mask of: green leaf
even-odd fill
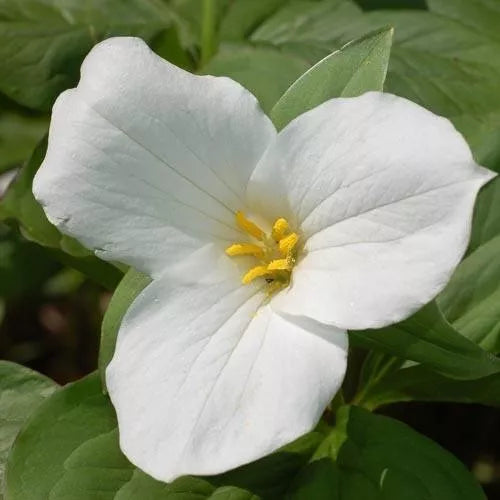
[[[332,46],[332,40],[339,40],[344,33],[343,27],[349,27],[353,21],[362,18],[362,12],[355,2],[348,0],[324,0],[320,1],[306,1],[288,2],[280,9],[257,28],[249,37],[251,42],[272,44],[276,46],[282,46],[288,43],[303,44],[322,46],[330,51],[342,45]],[[351,37],[350,39],[359,38],[363,33]],[[368,27],[365,32],[373,30]]]
[[[423,11],[377,11],[362,13],[352,2],[340,1],[299,2],[287,4],[262,24],[250,37],[250,41],[270,44],[287,52],[304,54],[304,47],[333,51],[346,42],[363,35],[367,32],[389,25],[395,27],[395,37],[385,86],[385,90],[408,98],[454,121],[482,120],[486,114],[490,114],[490,126],[497,131],[500,124],[497,113],[500,108],[500,93],[496,84],[500,76],[500,61],[497,56],[500,47],[498,38],[493,38],[487,30],[471,27],[439,14]],[[500,148],[500,140],[497,139],[497,148]]]
[[[4,471],[9,450],[15,438],[23,424],[40,403],[54,392],[58,388],[57,384],[44,376],[25,367],[6,361],[0,361],[0,500],[4,489]]]
[[[218,76],[228,76],[241,84],[256,96],[265,112],[269,112],[272,107],[289,86],[295,80],[309,68],[309,64],[304,60],[293,55],[283,53],[271,47],[255,47],[237,44],[226,44],[210,61],[207,65],[202,68],[202,73]]]
[[[10,185],[0,204],[3,219],[13,219],[20,225],[23,235],[28,239],[48,248],[54,257],[71,267],[75,268],[109,289],[114,289],[122,274],[118,268],[97,258],[74,239],[60,233],[48,220],[42,208],[33,196],[32,189],[33,179],[45,155],[46,147],[46,139],[37,146],[30,159],[22,168],[15,179]]]
[[[471,340],[490,352],[500,353],[500,234],[481,246],[466,258],[459,266],[445,289],[439,296],[439,304],[447,318],[458,331]]]
[[[407,320],[385,328],[376,330],[350,331],[350,337],[354,345],[366,348],[372,348],[400,358],[416,361],[444,375],[458,379],[473,379],[487,376],[500,372],[500,360],[482,349],[470,340],[458,333],[445,319],[435,302],[431,302]]]
[[[291,480],[309,460],[323,440],[325,436],[322,428],[305,435],[274,453],[257,461],[238,468],[220,475],[211,477],[210,481],[214,484],[220,486],[230,484],[251,491],[265,499],[281,498],[285,493]]]
[[[23,499],[49,498],[50,491],[65,472],[64,464],[73,451],[90,439],[114,429],[116,425],[114,413],[107,399],[101,392],[99,378],[95,374],[67,386],[55,393],[37,408],[17,437],[8,459],[6,474],[6,495],[9,500]]]
[[[116,340],[121,322],[123,317],[134,300],[141,291],[151,282],[151,278],[131,268],[127,272],[117,287],[111,299],[103,319],[101,330],[101,336],[98,365],[103,387],[106,388],[105,379],[105,370],[113,356],[115,348]]]
[[[231,3],[221,22],[219,37],[221,40],[234,41],[243,40],[254,31],[256,27],[272,14],[280,7],[290,0],[266,0],[262,1],[250,0],[238,0]]]
[[[349,43],[319,62],[298,79],[284,94],[273,108],[270,115],[277,129],[281,129],[293,119],[302,113],[334,97],[354,97],[371,90],[382,91],[388,65],[393,32],[392,28],[386,28]]]
[[[62,3],[56,0],[24,0],[20,2],[0,0],[0,58],[2,62],[0,69],[0,90],[15,101],[31,108],[49,110],[56,96],[65,89],[74,86],[77,80],[80,65],[84,57],[97,42],[111,36],[122,35],[136,35],[148,40],[167,27],[171,21],[170,11],[165,3],[155,0],[130,0],[126,2],[119,0],[91,0],[84,2],[77,0],[69,0]]]
[[[138,469],[135,469],[129,482],[125,483],[116,493],[112,500],[133,500],[141,498],[149,500],[203,500],[208,498],[216,490],[212,485],[203,479],[189,476],[179,478],[171,484],[167,484],[157,481]]]
[[[338,441],[339,434],[344,438],[340,449],[334,448],[332,456],[319,457],[303,470],[294,483],[288,497],[294,500],[322,499],[355,500],[362,499],[381,500],[482,500],[486,498],[473,477],[457,459],[429,439],[417,433],[404,424],[389,418],[376,415],[356,407],[344,407],[339,412],[339,427],[332,432],[332,439]]]
[[[209,500],[259,500],[259,497],[251,493],[241,489],[233,487],[221,487],[216,490],[209,498]]]
[[[474,209],[474,213],[471,238],[468,250],[469,255],[481,246],[500,234],[500,214],[496,208],[500,202],[500,177],[496,177],[481,189]]]
[[[10,217],[14,218],[21,224],[28,239],[48,247],[58,248],[60,244],[61,235],[57,229],[48,221],[41,207],[35,199],[32,193],[32,185],[33,179],[45,155],[47,143],[45,138],[36,148],[28,161],[21,170],[15,179],[10,185],[1,203],[5,213]]]
[[[497,177],[481,190],[475,209],[472,234],[468,254],[457,268],[446,288],[438,297],[438,303],[446,317],[460,333],[478,344],[483,348],[494,353],[500,353],[500,268],[498,256],[500,251],[500,216],[497,208],[500,202],[500,178]]]
[[[12,111],[4,111],[0,113],[0,173],[14,166],[19,165],[28,159],[35,147],[45,134],[48,126],[48,119],[45,117],[26,116]]]
[[[108,398],[101,391],[98,374],[96,373],[60,390],[41,405],[18,436],[8,460],[6,490],[9,500],[41,499],[62,500],[131,500],[137,498],[179,500],[257,500],[262,493],[263,498],[278,498],[285,492],[290,480],[307,462],[323,438],[323,433],[315,432],[309,434],[264,459],[219,476],[200,478],[184,476],[169,484],[157,481],[135,467],[124,457],[119,448],[116,418]]]
[[[500,407],[500,373],[474,380],[459,381],[451,379],[420,366],[408,366],[394,371],[371,384],[355,402],[368,409],[373,410],[381,406],[397,402],[408,401],[429,401],[471,403],[481,404]]]
[[[460,23],[480,32],[483,32],[492,38],[500,42],[500,33],[498,28],[500,25],[500,6],[497,0],[427,0],[428,8],[434,12],[453,19]]]

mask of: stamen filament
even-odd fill
[[[242,280],[243,285],[244,284],[248,284],[258,277],[261,277],[267,274],[269,274],[267,266],[262,265],[251,268],[243,277]]]
[[[236,221],[238,226],[247,233],[259,240],[263,240],[265,235],[264,231],[262,230],[255,224],[246,218],[244,214],[239,210],[236,214]]]
[[[264,250],[257,245],[249,243],[235,243],[228,247],[225,251],[227,255],[232,257],[237,256],[251,255],[261,259],[264,255]]]

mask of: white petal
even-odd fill
[[[122,261],[150,274],[159,275],[165,266],[215,240],[233,241],[238,235],[234,228],[234,210],[245,209],[243,195],[251,172],[275,133],[274,127],[260,109],[255,98],[238,84],[226,78],[191,75],[156,56],[142,40],[133,38],[113,38],[98,44],[84,60],[79,87],[61,94],[54,106],[47,155],[34,181],[34,193],[45,208],[48,218],[65,232],[75,236],[105,259]]]
[[[292,285],[273,300],[273,307],[291,314],[304,315],[338,327],[354,329],[383,326],[405,318],[434,297],[445,285],[464,252],[468,241],[474,200],[479,188],[492,177],[493,173],[475,164],[465,141],[448,121],[407,100],[388,94],[368,93],[360,97],[349,99],[334,99],[297,118],[283,130],[261,160],[250,181],[249,196],[257,208],[273,217],[288,216],[297,226],[305,243],[303,255],[292,276]]]
[[[308,320],[289,321],[274,313],[266,301],[266,293],[253,286],[240,286],[237,278],[224,280],[219,278],[228,272],[217,270],[204,285],[171,286],[163,279],[155,280],[133,304],[122,324],[114,357],[107,369],[107,386],[118,417],[122,450],[133,463],[157,479],[169,481],[182,474],[216,474],[257,459],[311,430],[341,384],[346,367],[347,336],[343,331]]]

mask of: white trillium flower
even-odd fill
[[[63,93],[54,105],[47,155],[34,181],[34,191],[51,221],[66,233],[77,238],[104,260],[124,262],[151,276],[153,281],[136,299],[122,321],[113,360],[106,370],[107,386],[118,417],[121,449],[132,462],[157,479],[168,481],[182,474],[214,474],[254,461],[312,429],[339,388],[346,370],[347,330],[381,327],[408,317],[442,290],[467,246],[476,191],[494,175],[476,164],[466,143],[450,122],[403,98],[372,91],[356,98],[332,99],[295,119],[278,134],[250,92],[228,78],[192,75],[159,58],[138,38],[114,38],[98,44],[84,61],[78,87]]]

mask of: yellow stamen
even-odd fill
[[[277,259],[273,260],[268,264],[267,269],[268,271],[283,270],[287,271],[291,269],[292,267],[293,263],[292,259]]]
[[[265,234],[263,230],[245,216],[243,212],[239,211],[235,213],[237,226],[246,233],[258,241],[248,238],[249,241],[237,242],[232,244],[225,249],[225,253],[230,257],[245,256],[251,256],[257,259],[257,265],[247,271],[242,278],[242,284],[248,284],[259,278],[264,278],[266,283],[266,291],[270,296],[288,285],[291,279],[291,274],[296,262],[297,246],[299,239],[299,235],[291,230],[287,220],[283,218],[276,219],[273,225],[271,234]]]
[[[279,248],[281,253],[286,256],[290,253],[292,252],[298,241],[298,235],[295,233],[291,233],[291,234],[283,238],[279,241]]]
[[[260,258],[264,256],[264,250],[257,245],[249,243],[235,243],[228,247],[225,251],[227,255],[232,257],[237,256],[251,255]]]
[[[267,274],[268,274],[268,270],[267,266],[261,265],[262,266],[257,266],[252,268],[243,276],[242,281],[243,284],[248,284],[258,277],[261,277]]]
[[[239,210],[236,214],[236,221],[238,226],[247,233],[259,240],[263,240],[265,233],[255,224],[246,218],[244,214]]]
[[[275,241],[280,241],[284,236],[287,231],[288,231],[289,227],[287,220],[283,218],[278,218],[275,222],[272,229],[272,236]]]

